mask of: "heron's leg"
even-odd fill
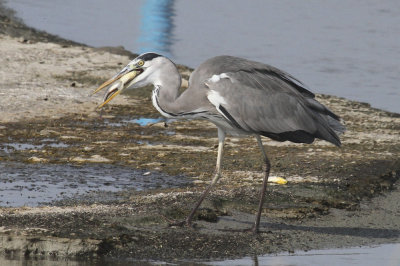
[[[207,188],[203,193],[199,200],[197,202],[189,215],[186,220],[186,225],[191,225],[192,220],[195,213],[205,198],[213,187],[218,181],[221,176],[221,164],[223,153],[224,144],[225,138],[225,132],[219,128],[218,129],[218,140],[219,138],[218,152],[216,166],[215,173],[213,178],[210,184]]]
[[[257,215],[256,214],[256,219],[253,227],[252,230],[254,233],[258,233],[261,216],[262,209],[265,197],[265,194],[267,186],[270,169],[271,165],[269,160],[264,149],[261,138],[258,134],[257,137],[256,135],[257,141],[262,153],[264,162],[264,171],[263,186],[260,193],[260,198]]]

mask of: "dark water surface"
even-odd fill
[[[177,262],[171,263],[156,261],[143,261],[127,260],[123,261],[113,260],[108,260],[92,262],[65,260],[41,260],[39,259],[28,264],[20,264],[24,261],[19,258],[4,258],[0,257],[0,265],[7,265],[11,266],[24,265],[45,265],[76,266],[80,265],[87,266],[109,266],[114,265],[118,266],[127,265],[141,265],[145,266],[154,265],[225,265],[233,266],[240,265],[255,265],[284,266],[308,266],[312,265],[335,266],[377,266],[398,266],[400,261],[400,244],[385,244],[380,246],[340,249],[331,249],[303,252],[296,252],[291,254],[285,253],[275,255],[247,257],[240,259],[217,261],[208,262],[194,261]]]
[[[122,45],[133,52],[155,51],[167,55],[176,62],[194,67],[209,57],[222,54],[236,55],[271,64],[287,71],[305,83],[315,92],[335,95],[370,103],[375,107],[400,113],[400,2],[396,0],[374,1],[343,0],[320,1],[263,0],[243,1],[235,0],[203,1],[169,0],[122,0],[117,2],[105,0],[8,0],[8,5],[29,25],[72,40],[95,46],[115,46]]]
[[[234,260],[216,261],[210,263],[210,265],[258,265],[301,266],[317,265],[332,266],[341,266],[345,265],[352,266],[395,266],[400,265],[400,244],[386,244],[381,246],[353,248],[339,249],[331,249],[302,252],[296,252],[293,254],[281,254],[274,256],[261,256],[252,258],[248,257],[241,259]]]
[[[14,207],[19,206],[36,206],[49,203],[58,200],[64,200],[69,198],[73,198],[89,200],[91,198],[97,201],[113,201],[118,199],[114,194],[104,192],[115,192],[128,189],[143,190],[170,187],[176,187],[189,183],[184,177],[176,177],[156,172],[148,172],[127,167],[104,164],[84,164],[80,165],[66,164],[26,164],[15,162],[0,162],[0,206]],[[97,195],[100,191],[102,194]]]

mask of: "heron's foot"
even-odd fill
[[[255,235],[256,235],[260,232],[258,228],[257,227],[253,225],[251,228],[245,229],[242,231],[245,232],[251,233]]]

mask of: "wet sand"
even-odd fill
[[[151,87],[119,97],[105,108],[102,118],[95,108],[101,100],[101,96],[91,96],[90,92],[100,83],[114,74],[134,56],[118,48],[95,49],[30,29],[11,17],[6,17],[2,8],[0,28],[0,77],[0,166],[7,169],[16,164],[52,169],[54,165],[84,166],[90,164],[97,169],[113,167],[116,177],[119,173],[118,168],[141,172],[143,177],[155,178],[156,173],[189,180],[180,184],[143,190],[127,187],[105,194],[101,191],[89,198],[81,195],[65,198],[38,206],[0,207],[0,252],[8,256],[47,257],[109,257],[175,261],[188,259],[231,258],[287,251],[356,246],[400,241],[400,189],[397,181],[400,176],[400,115],[373,109],[369,105],[331,96],[318,95],[318,99],[343,117],[348,130],[343,137],[343,147],[338,149],[320,140],[310,145],[272,142],[266,137],[263,141],[272,162],[272,175],[284,177],[289,182],[285,185],[270,184],[262,220],[261,232],[258,236],[238,231],[251,226],[257,206],[258,192],[262,181],[260,156],[255,139],[228,137],[224,160],[223,177],[197,215],[195,228],[182,228],[168,227],[169,221],[183,219],[210,180],[216,157],[217,134],[213,125],[204,121],[177,121],[165,127],[163,123],[147,126],[126,122],[136,117],[156,118],[161,117],[151,105]],[[180,67],[186,78],[191,69]],[[11,145],[16,143],[26,145],[24,149]],[[47,145],[50,138],[52,143],[66,145]],[[16,182],[12,178],[0,182]],[[118,186],[112,182],[106,186]],[[35,175],[30,182],[35,183]]]

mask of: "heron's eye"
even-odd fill
[[[144,61],[142,60],[141,60],[136,64],[139,66],[143,66],[144,65]]]

